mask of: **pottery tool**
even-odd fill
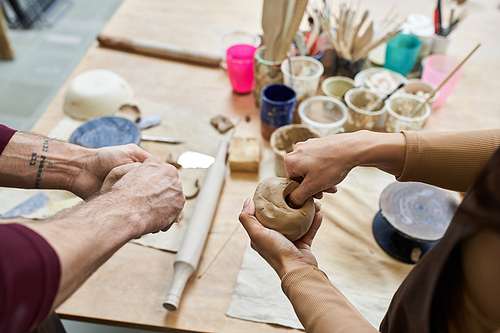
[[[285,0],[265,0],[263,4],[262,23],[262,27],[264,34],[263,38],[267,49],[264,50],[264,59],[270,61],[274,61],[275,57],[275,53],[276,45],[278,39],[285,19],[284,15],[285,7]]]
[[[231,232],[227,237],[216,253],[207,264],[198,276],[198,279],[202,278],[203,276],[208,270],[228,243],[239,228],[240,226],[240,222],[238,221],[235,226]]]
[[[356,13],[360,11],[358,3],[358,8],[349,8],[347,4],[341,2],[338,15],[332,15],[335,19],[335,26],[330,26],[329,19],[322,12],[313,13],[317,17],[323,31],[326,31],[328,38],[339,57],[351,61],[356,61],[364,58],[370,51],[391,38],[401,31],[401,22],[392,27],[380,27],[377,33],[374,33],[373,25],[373,21],[368,21],[369,11],[365,11],[358,21]],[[393,6],[386,15],[387,19],[390,15],[394,8]],[[363,31],[363,26],[367,26]],[[334,34],[332,30],[336,31]]]
[[[446,30],[444,33],[445,36],[449,36],[457,27],[459,23],[463,21],[467,15],[467,11],[465,9],[464,11],[457,16],[457,17],[450,25]]]
[[[141,130],[150,128],[156,126],[160,124],[162,120],[162,116],[158,114],[150,114],[152,115],[148,115],[140,116],[141,117],[136,120],[137,127],[138,126]]]
[[[435,33],[438,35],[442,35],[442,24],[441,5],[441,0],[437,0],[437,5],[435,11]]]
[[[8,28],[2,8],[2,6],[0,6],[0,58],[7,60],[13,60],[14,58],[14,53],[8,34]]]
[[[422,255],[436,244],[438,240],[442,238],[446,231],[459,204],[458,198],[449,192],[427,184],[415,182],[395,182],[384,189],[380,199],[380,210],[376,215],[373,221],[372,228],[374,236],[378,244],[386,253],[399,260],[410,264],[414,264],[419,261]]]
[[[457,65],[453,71],[445,78],[437,88],[433,90],[426,100],[420,103],[412,112],[409,116],[409,118],[413,118],[420,110],[423,106],[424,105],[429,102],[429,100],[433,98],[437,91],[442,88],[442,87],[456,72],[470,57],[480,46],[482,44],[478,44],[467,56],[465,59],[463,59],[461,63]]]
[[[192,50],[185,49],[175,45],[142,39],[119,37],[100,34],[97,39],[102,47],[103,47],[151,56],[201,65],[216,67],[219,67],[222,60],[220,56],[212,55]]]
[[[450,8],[450,14],[449,23],[449,27],[451,27],[454,20],[454,13],[456,9],[457,5],[457,3],[456,1],[452,1]]]
[[[287,4],[290,13],[293,13],[289,23],[286,30],[284,28],[280,34],[279,43],[276,44],[274,61],[281,61],[286,58],[288,52],[293,41],[295,35],[298,30],[300,24],[305,12],[307,5],[307,0],[298,0],[290,1]],[[293,8],[293,11],[290,9]]]
[[[13,208],[1,216],[1,218],[13,218],[22,216],[33,212],[49,204],[50,198],[43,192],[39,192],[23,202],[17,206]]]
[[[396,92],[400,89],[405,86],[406,83],[405,82],[401,82],[395,89],[384,97],[382,97],[378,99],[373,103],[371,103],[366,107],[366,111],[371,111],[377,107],[380,103],[382,103],[389,98]]]
[[[192,151],[184,151],[178,158],[177,163],[183,168],[208,168],[215,162],[215,158],[209,155],[204,154]]]
[[[178,308],[181,296],[184,290],[187,281],[197,268],[215,213],[220,194],[223,186],[226,173],[226,162],[229,142],[226,138],[220,143],[214,162],[207,171],[204,182],[198,195],[196,203],[185,234],[175,259],[174,264],[174,275],[170,287],[163,305],[168,311],[174,311]]]
[[[166,137],[162,137],[145,135],[141,135],[141,141],[146,141],[159,142],[173,144],[179,144],[183,143],[183,141]]]

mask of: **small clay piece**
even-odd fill
[[[251,116],[247,114],[245,117],[245,120],[247,123],[251,121]]]
[[[124,104],[119,107],[118,111],[116,111],[114,115],[118,117],[121,117],[129,120],[133,122],[137,122],[140,120],[141,116],[141,112],[139,106],[135,104]]]
[[[228,130],[234,127],[234,124],[226,117],[221,115],[217,115],[211,119],[211,125],[213,126],[222,134],[226,133]]]
[[[187,200],[192,199],[196,197],[198,194],[200,190],[199,182],[197,178],[194,185],[194,186],[196,190],[195,191],[193,194],[187,195],[185,194],[186,201]]]
[[[301,208],[293,208],[288,205],[287,198],[290,193],[299,186],[299,182],[285,178],[273,177],[269,177],[260,182],[255,191],[253,199],[255,204],[255,215],[259,222],[266,227],[277,231],[281,233],[291,241],[295,241],[301,238],[309,229],[312,223],[315,213],[314,202],[312,197],[307,200]]]
[[[183,167],[178,163],[177,162],[177,161],[172,158],[172,154],[170,154],[168,158],[166,160],[167,163],[172,165],[177,169],[179,169]]]
[[[229,165],[232,172],[258,172],[261,158],[261,141],[257,138],[251,138],[233,137],[230,147],[229,158]]]

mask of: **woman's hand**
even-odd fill
[[[337,191],[336,185],[340,183],[355,166],[368,166],[375,167],[399,177],[404,164],[406,147],[406,139],[402,133],[379,133],[368,131],[358,131],[351,133],[330,135],[319,139],[312,139],[296,144],[293,151],[285,156],[284,161],[288,177],[301,183],[299,187],[289,194],[291,206],[299,207],[311,196],[321,198],[323,192],[333,193]]]
[[[311,250],[312,242],[321,224],[323,216],[320,210],[320,203],[315,203],[316,212],[311,227],[303,237],[296,241],[292,242],[278,232],[263,226],[255,217],[255,207],[252,200],[247,199],[239,216],[240,221],[247,232],[251,240],[251,247],[255,250],[264,258],[277,273],[280,279],[288,272],[296,268],[307,265],[311,265],[317,267],[317,262]]]

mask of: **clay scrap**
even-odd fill
[[[226,133],[229,130],[234,127],[234,124],[226,117],[222,115],[217,115],[210,120],[212,126],[213,126],[222,134]]]

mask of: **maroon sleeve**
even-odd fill
[[[1,155],[4,149],[16,131],[5,126],[0,124],[0,155]]]
[[[29,228],[17,223],[0,225],[0,333],[15,332],[29,332],[35,329],[48,315],[53,303],[58,289],[61,272],[59,260],[57,254],[44,238]]]

